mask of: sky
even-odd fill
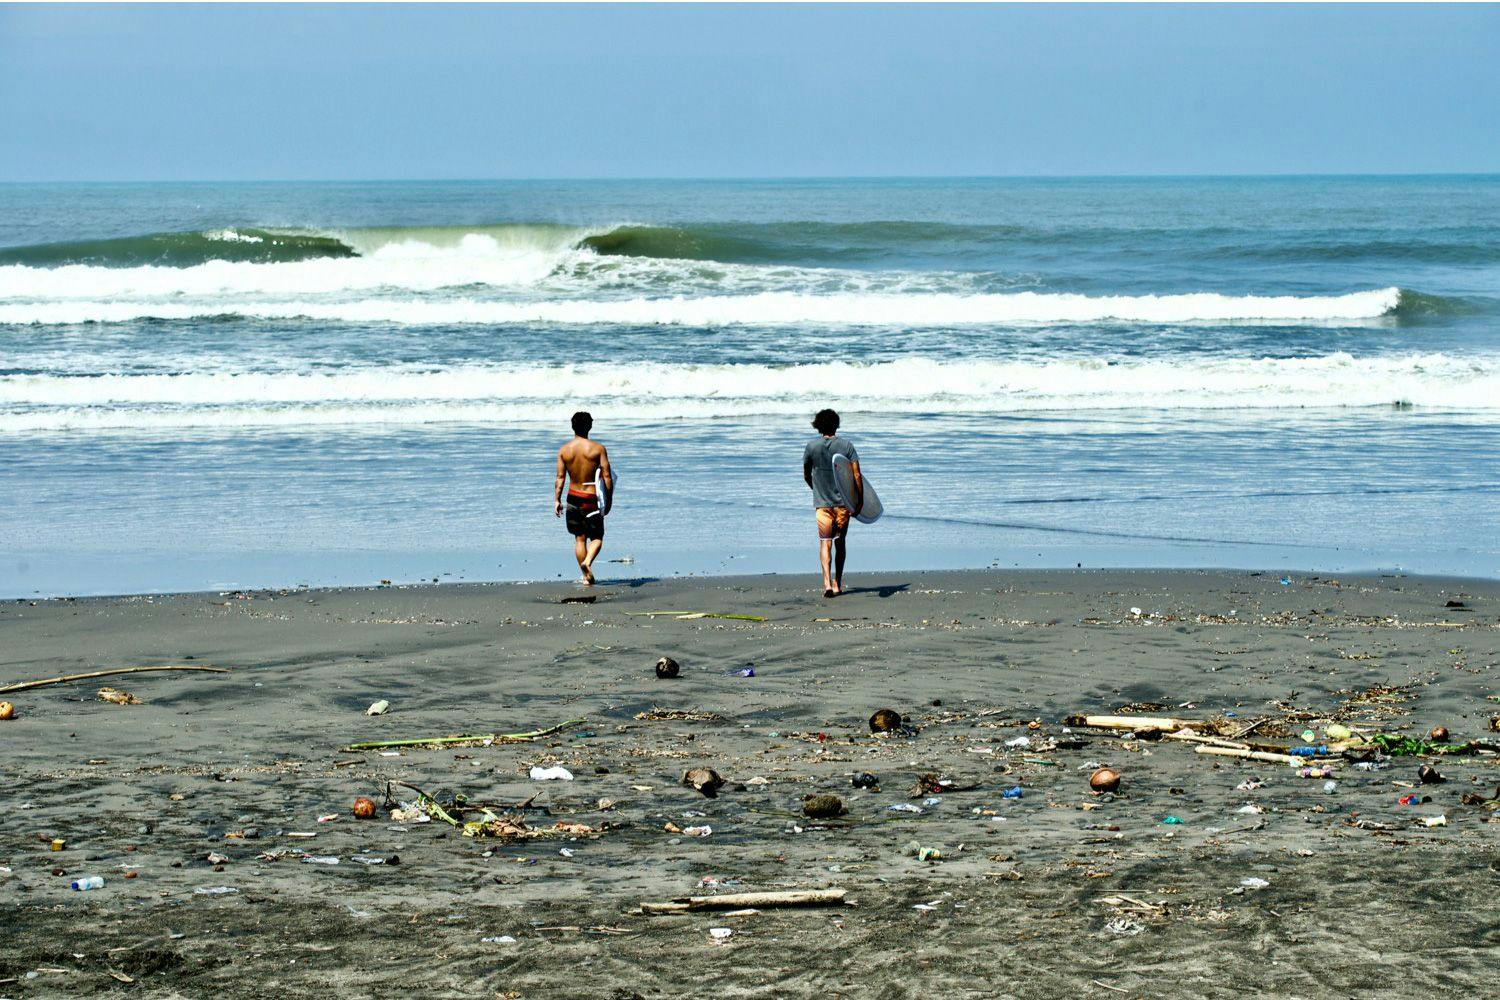
[[[1500,5],[1123,6],[753,5],[57,5],[0,5],[0,180],[182,180],[1067,175],[1500,172]]]

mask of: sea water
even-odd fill
[[[836,407],[888,511],[879,524],[852,529],[850,571],[1003,566],[1223,566],[1500,574],[1500,177],[0,185],[0,596],[427,580],[571,579],[571,544],[552,512],[553,454],[575,409],[589,409],[622,477],[606,543],[602,576],[636,579],[681,573],[816,572],[815,528],[799,462],[815,410]]]

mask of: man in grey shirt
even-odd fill
[[[851,443],[837,434],[841,419],[831,408],[818,411],[812,422],[820,436],[809,442],[804,451],[804,479],[812,491],[820,545],[820,558],[823,575],[824,596],[831,598],[843,592],[842,579],[846,555],[846,538],[851,514],[858,512],[863,502],[863,487],[857,451]],[[848,507],[835,478],[832,458],[840,454],[850,461],[854,482],[853,511]]]

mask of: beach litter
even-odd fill
[[[223,673],[229,673],[230,669],[217,667],[172,665],[170,666],[157,666],[117,668],[66,675],[39,680],[14,683],[0,688],[0,694],[10,693],[79,680],[91,679],[104,676],[149,672],[178,671],[189,671]]]
[[[540,781],[551,780],[563,780],[570,781],[574,780],[573,774],[565,767],[559,765],[548,768],[533,766],[530,770],[529,775],[532,780]]]
[[[1098,794],[1115,792],[1119,788],[1121,781],[1121,774],[1112,768],[1102,767],[1096,770],[1090,775],[1089,782],[1091,791]]]
[[[104,887],[105,881],[103,877],[95,875],[73,880],[70,883],[70,888],[75,891],[88,891],[98,889]]]
[[[874,733],[897,732],[903,728],[903,719],[901,715],[892,709],[882,708],[873,713],[869,720],[869,729]]]
[[[663,656],[655,664],[655,674],[658,679],[674,679],[680,676],[680,667],[676,660],[669,657]]]
[[[137,705],[141,703],[139,699],[131,693],[104,686],[97,691],[98,700],[118,705]]]
[[[14,705],[7,701],[0,701],[0,721],[7,721],[13,719],[15,715]]]
[[[641,612],[626,612],[627,616],[654,618],[660,616],[665,616],[680,620],[717,619],[752,622],[765,622],[769,620],[766,616],[705,611],[677,610],[658,610]]]
[[[487,746],[494,743],[515,742],[529,742],[555,734],[573,726],[583,723],[585,719],[572,719],[554,726],[527,732],[460,735],[415,738],[354,743],[341,748],[343,752],[360,752],[370,750],[383,750],[399,747],[413,748],[450,746],[456,744],[474,744]]]
[[[813,819],[821,819],[834,818],[845,814],[847,810],[842,801],[838,796],[826,794],[804,796],[803,803],[803,811],[806,816]]]
[[[645,902],[641,903],[641,911],[646,914],[668,914],[694,911],[816,907],[846,905],[847,892],[843,889],[814,889],[720,894],[716,895],[679,897],[671,901],[659,903]]]
[[[390,707],[390,701],[382,699],[373,703],[366,709],[365,714],[368,716],[379,716],[387,713]]]
[[[376,812],[376,804],[372,799],[362,796],[356,798],[352,804],[351,811],[355,817],[364,819],[374,817]]]
[[[693,788],[708,798],[716,797],[720,788],[725,784],[725,780],[714,769],[703,767],[689,769],[684,772],[681,779],[681,785]]]

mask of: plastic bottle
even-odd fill
[[[70,886],[73,890],[80,891],[86,891],[101,888],[105,885],[103,877],[95,875],[73,880],[70,882]]]

